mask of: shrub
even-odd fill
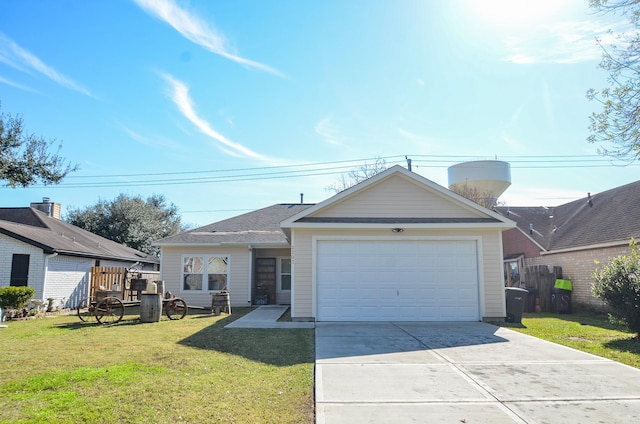
[[[20,286],[8,286],[6,287],[0,287],[0,306],[4,309],[21,309],[25,307],[33,297],[36,291],[32,287]]]
[[[636,334],[637,339],[640,334],[640,257],[636,243],[632,239],[630,255],[626,255],[610,258],[608,264],[593,271],[593,277],[592,294],[606,303],[611,308],[611,316],[615,319],[622,321]]]

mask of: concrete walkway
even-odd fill
[[[316,422],[320,424],[394,423],[467,423],[471,424],[536,423],[589,424],[596,423],[628,423],[640,421],[640,370],[628,366],[509,330],[484,323],[388,323],[316,323]]]
[[[290,328],[315,328],[315,322],[278,322],[278,319],[286,312],[289,307],[285,305],[264,305],[266,306],[261,306],[239,319],[225,326],[225,328]]]

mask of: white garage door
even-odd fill
[[[345,241],[319,240],[317,246],[317,320],[325,321],[479,321],[479,297],[476,241],[416,241],[362,240]]]

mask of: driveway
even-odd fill
[[[478,423],[550,423],[577,424],[638,422],[640,418],[640,370],[513,331],[484,323],[316,323],[316,422],[320,424],[349,423]]]

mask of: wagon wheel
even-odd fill
[[[188,307],[186,303],[183,299],[179,298],[175,298],[170,300],[167,304],[165,308],[167,317],[172,320],[176,320],[184,318],[187,312]]]
[[[77,307],[76,313],[81,321],[86,322],[95,322],[97,318],[95,312],[95,302],[92,302],[92,298],[87,298],[80,302],[80,303]]]
[[[95,309],[95,314],[98,321],[103,324],[114,324],[120,321],[124,314],[124,305],[121,300],[115,297],[106,297],[98,303]]]

